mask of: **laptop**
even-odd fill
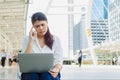
[[[18,54],[18,61],[20,72],[24,73],[39,72],[45,72],[50,70],[53,66],[54,61],[53,54],[54,53],[43,53],[45,54],[41,53],[33,53],[27,54],[23,53],[25,54]]]

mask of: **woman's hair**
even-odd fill
[[[34,13],[31,19],[33,25],[35,23],[33,22],[40,21],[47,21],[47,17],[45,16],[46,15],[41,12],[37,12],[35,13]]]
[[[6,50],[2,49],[3,52]]]
[[[33,24],[35,23],[33,22],[40,21],[46,21],[47,23],[47,17],[45,16],[46,15],[41,12],[37,12],[36,14],[35,12],[31,18],[32,25]],[[54,39],[53,41],[53,35],[50,33],[49,28],[48,28],[46,33],[44,37],[45,39],[45,43],[51,50],[52,48]]]

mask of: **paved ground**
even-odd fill
[[[81,67],[80,67],[73,65],[64,65],[62,70],[61,72],[61,76],[62,74],[61,80],[120,80],[120,66],[85,66],[85,65]],[[4,68],[0,67],[0,80],[19,80],[17,76],[18,75],[18,71],[16,70],[18,70],[16,66],[9,67],[7,66]]]
[[[63,80],[120,80],[120,66],[82,66],[81,68],[77,66],[72,66],[74,65],[70,66],[66,66],[68,65],[64,66],[62,72],[62,76]]]

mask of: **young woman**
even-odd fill
[[[51,51],[54,55],[54,65],[48,72],[36,73],[22,73],[21,78],[21,80],[60,80],[60,72],[62,68],[62,55],[63,53],[59,38],[55,36],[52,35],[49,30],[48,25],[47,17],[42,12],[38,12],[34,14],[33,15],[31,19],[33,26],[30,31],[29,34],[29,36],[25,37],[24,41],[23,46],[22,52],[24,52],[28,54],[29,56],[29,53],[41,53],[39,52],[46,53],[51,53]]]

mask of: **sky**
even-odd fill
[[[67,54],[68,52],[68,18],[66,14],[63,13],[67,13],[67,7],[61,8],[57,7],[53,7],[53,8],[48,7],[48,14],[46,14],[48,19],[48,23],[50,30],[52,34],[58,36],[61,42],[63,50],[63,56],[66,57],[69,55]],[[39,11],[44,12],[46,11],[48,4],[49,0],[30,0],[30,1],[28,12],[27,23],[27,27],[26,31],[28,36],[29,32],[29,31],[32,25],[31,22],[31,18],[32,14]],[[52,5],[60,6],[63,5],[63,6],[67,5],[67,1],[69,0],[53,0],[52,3]],[[79,3],[76,5],[84,5],[90,0],[74,0],[77,2],[75,3]],[[78,15],[75,16],[75,19],[74,24],[77,24],[79,22],[80,18],[80,13],[78,18]],[[80,8],[75,8],[75,11],[80,11]],[[57,13],[58,15],[51,15],[54,13],[55,14]],[[58,14],[62,14],[64,15],[60,15]]]

